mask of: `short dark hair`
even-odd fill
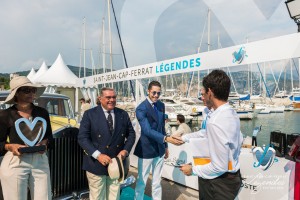
[[[148,90],[149,90],[154,86],[160,87],[161,89],[161,85],[160,82],[156,81],[151,81],[148,86]]]
[[[83,98],[81,98],[80,101],[84,101],[85,103],[85,99]]]
[[[185,117],[183,115],[179,114],[177,115],[177,119],[180,123],[184,123],[185,121]]]
[[[109,90],[110,91],[114,91],[114,89],[112,88],[106,87],[102,87],[104,88],[101,88],[100,92],[100,96],[103,96],[103,92]]]
[[[203,86],[205,90],[206,93],[210,88],[216,98],[220,100],[227,101],[229,96],[231,84],[230,78],[228,76],[223,70],[213,70],[213,71],[203,78]]]

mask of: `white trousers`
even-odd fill
[[[52,200],[51,193],[50,171],[49,167],[48,158],[46,154],[33,153],[23,154],[20,156],[14,156],[12,152],[7,152],[4,157],[2,161],[0,169],[0,173],[1,183],[3,191],[3,196],[5,200],[27,200],[28,187],[30,189],[31,195],[32,200]]]
[[[89,186],[90,193],[89,196],[90,200],[119,200],[120,198],[120,185],[117,179],[113,180],[109,178],[111,177],[105,175],[101,176],[99,176],[89,172],[86,172]]]
[[[163,164],[164,162],[164,156],[160,157],[157,157],[149,159],[138,158],[138,174],[135,191],[135,200],[143,200],[144,198],[144,193],[147,181],[150,172],[151,166],[152,168],[152,199],[155,200],[161,200],[162,196],[161,180]]]

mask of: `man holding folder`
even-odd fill
[[[230,90],[230,79],[224,71],[220,70],[214,70],[204,78],[203,83],[202,96],[208,107],[214,110],[209,116],[209,118],[206,122],[206,129],[205,134],[200,135],[206,137],[210,156],[208,164],[203,164],[203,162],[198,161],[193,163],[198,165],[184,165],[179,169],[186,175],[196,174],[199,178],[199,199],[210,200],[224,199],[232,200],[236,197],[240,188],[242,182],[240,172],[240,168],[239,157],[243,138],[240,131],[240,121],[238,116],[234,110],[230,106],[227,102]],[[182,136],[182,140],[188,142],[191,137]]]

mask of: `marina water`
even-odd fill
[[[257,118],[255,118],[251,120],[241,120],[241,129],[242,133],[246,136],[252,136],[253,129],[257,126],[258,126],[262,125],[262,129],[260,133],[259,133],[257,137],[257,141],[259,146],[264,145],[262,144],[268,145],[270,141],[270,133],[273,131],[280,131],[287,134],[298,133],[299,135],[300,131],[300,112],[298,111],[288,111],[290,112],[278,113],[262,114],[258,114]]]
[[[258,126],[262,125],[262,130],[258,133],[257,138],[258,146],[262,146],[263,144],[268,145],[270,141],[270,133],[273,131],[280,131],[287,134],[297,133],[300,134],[300,111],[288,111],[290,112],[278,113],[263,114],[259,114],[256,116],[258,117],[251,120],[241,120],[241,130],[245,137],[248,136],[252,137],[253,129]],[[200,126],[197,124],[192,124],[192,128],[195,128]]]

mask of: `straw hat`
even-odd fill
[[[115,157],[117,158],[113,158],[111,162],[109,163],[108,168],[108,173],[111,179],[118,179],[119,183],[122,182],[123,182],[125,174],[124,173],[124,169],[122,159],[119,157]]]
[[[37,98],[42,95],[45,89],[46,88],[38,85],[34,85],[27,77],[23,76],[16,76],[18,77],[14,77],[10,82],[10,94],[9,94],[4,102],[4,103],[11,104],[15,103],[14,98],[17,90],[21,87],[25,87],[25,86],[29,87],[33,87],[37,88],[37,91],[35,95],[36,97]]]

